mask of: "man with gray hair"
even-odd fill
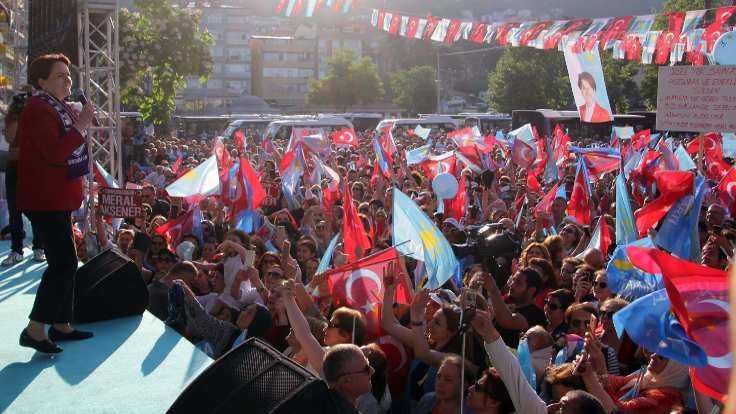
[[[326,353],[322,365],[323,376],[329,387],[332,400],[340,413],[360,413],[356,408],[356,398],[372,391],[371,377],[374,372],[367,359],[358,346],[351,344],[341,344],[331,347]]]

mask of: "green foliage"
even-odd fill
[[[384,94],[383,84],[380,78],[377,68],[371,59],[366,56],[358,60],[352,50],[337,50],[328,61],[328,73],[322,80],[310,79],[307,97],[308,105],[331,105],[346,110],[353,105],[373,103],[381,99]]]
[[[536,109],[540,108],[561,109],[567,108],[572,100],[572,95],[568,78],[563,54],[555,52],[530,48],[507,48],[498,62],[494,71],[488,75],[489,106],[500,113],[509,113],[517,109]]]
[[[633,78],[637,73],[640,66],[637,62],[629,62],[622,60],[613,59],[610,53],[603,52],[601,55],[602,64],[606,88],[613,113],[618,114],[625,113],[630,110],[630,101],[638,97],[639,89]]]
[[[176,108],[175,99],[177,94],[186,84],[186,77],[194,76],[203,81],[212,73],[213,61],[209,48],[214,44],[214,39],[210,33],[198,28],[199,16],[188,9],[174,8],[167,0],[136,0],[135,4],[141,13],[133,13],[125,9],[120,12],[120,64],[121,101],[127,108],[137,108],[142,114],[144,119],[153,121],[157,125],[166,125]],[[147,83],[151,86],[145,92],[143,86]]]
[[[436,105],[436,84],[435,86],[436,72],[432,66],[426,65],[424,66],[416,66],[406,70],[396,72],[391,75],[390,83],[394,94],[393,103],[413,114],[434,112]]]
[[[648,110],[656,110],[658,69],[658,65],[647,65],[644,70],[644,75],[641,88],[641,94],[645,101]],[[705,0],[665,0],[662,9],[662,13],[680,11],[699,10],[705,8]],[[663,16],[659,16],[656,21],[653,30],[667,30],[667,18]],[[719,7],[725,4],[725,0],[711,0],[711,7]]]

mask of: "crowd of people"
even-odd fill
[[[211,156],[216,141],[159,135],[139,139],[126,157],[126,182],[140,186],[145,215],[118,223],[101,216],[91,204],[75,213],[77,253],[83,263],[103,249],[117,248],[136,262],[150,291],[149,311],[216,359],[251,337],[262,339],[326,381],[341,412],[390,413],[478,413],[638,413],[709,412],[717,402],[693,390],[688,367],[644,348],[616,331],[612,317],[632,300],[610,290],[605,269],[616,242],[605,252],[588,246],[600,219],[615,234],[615,172],[605,174],[593,183],[592,223],[586,225],[567,214],[576,176],[574,155],[560,162],[560,187],[548,213],[535,208],[554,183],[545,183],[540,195],[526,187],[531,169],[518,167],[499,148],[492,152],[494,170],[474,171],[457,159],[457,177],[464,175],[466,194],[461,219],[450,216],[433,190],[431,176],[416,165],[408,165],[404,154],[429,142],[408,130],[393,130],[393,157],[389,179],[378,170],[373,135],[385,132],[359,131],[357,146],[333,145],[323,161],[344,181],[336,185],[326,176],[316,183],[304,172],[293,205],[285,194],[280,168],[290,140],[268,137],[270,149],[259,134],[244,130],[244,145],[227,138],[223,142],[231,160],[248,159],[266,194],[256,211],[259,225],[244,229],[231,217],[232,207],[220,196],[183,199],[169,196],[164,188]],[[462,269],[437,289],[426,289],[427,272],[422,264],[405,255],[384,270],[379,326],[372,326],[364,309],[354,309],[335,302],[328,275],[318,271],[325,252],[331,252],[330,269],[347,265],[354,256],[345,250],[340,236],[332,252],[330,242],[343,230],[345,199],[352,199],[371,246],[357,254],[359,259],[392,247],[392,206],[395,190],[405,193],[432,220],[453,247]],[[700,216],[699,233],[703,265],[726,270],[736,237],[729,210],[713,197],[707,197]],[[494,234],[507,236],[517,248],[504,257],[486,257],[469,247],[481,224],[490,224]],[[176,234],[161,231],[162,226],[196,208],[202,213],[201,232]],[[444,131],[434,130],[429,138],[435,155],[456,148]],[[152,240],[147,251],[138,250],[133,242],[139,232]],[[409,290],[408,304],[398,301],[398,285]],[[342,192],[332,203],[325,202],[328,191]],[[572,144],[587,146],[597,143],[573,138]],[[658,193],[646,194],[643,203],[650,203]]]

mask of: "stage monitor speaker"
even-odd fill
[[[209,413],[225,414],[234,413],[263,414],[284,414],[288,413],[311,414],[338,414],[329,395],[326,383],[260,339],[252,338],[214,362],[189,384],[167,412],[171,414],[188,413],[204,414]]]
[[[78,34],[78,0],[28,0],[28,67],[35,57],[48,53],[63,53],[68,57],[73,65],[78,65],[79,45]]]
[[[74,319],[78,322],[92,322],[142,314],[147,307],[149,298],[148,290],[139,270],[133,261],[117,249],[109,249],[97,255],[77,270],[75,283],[74,304]]]

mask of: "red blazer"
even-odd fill
[[[85,142],[82,136],[74,127],[64,133],[61,120],[58,114],[47,102],[35,97],[29,97],[19,120],[17,140],[21,143],[18,164],[17,195],[16,204],[20,211],[73,211],[80,207],[83,197],[83,178],[69,179],[67,171],[67,160],[76,149]]]
[[[596,102],[594,109],[593,115],[590,121],[594,123],[605,122],[611,122],[611,117],[607,110],[605,109]],[[579,114],[582,122],[586,109],[586,104],[579,107]]]

